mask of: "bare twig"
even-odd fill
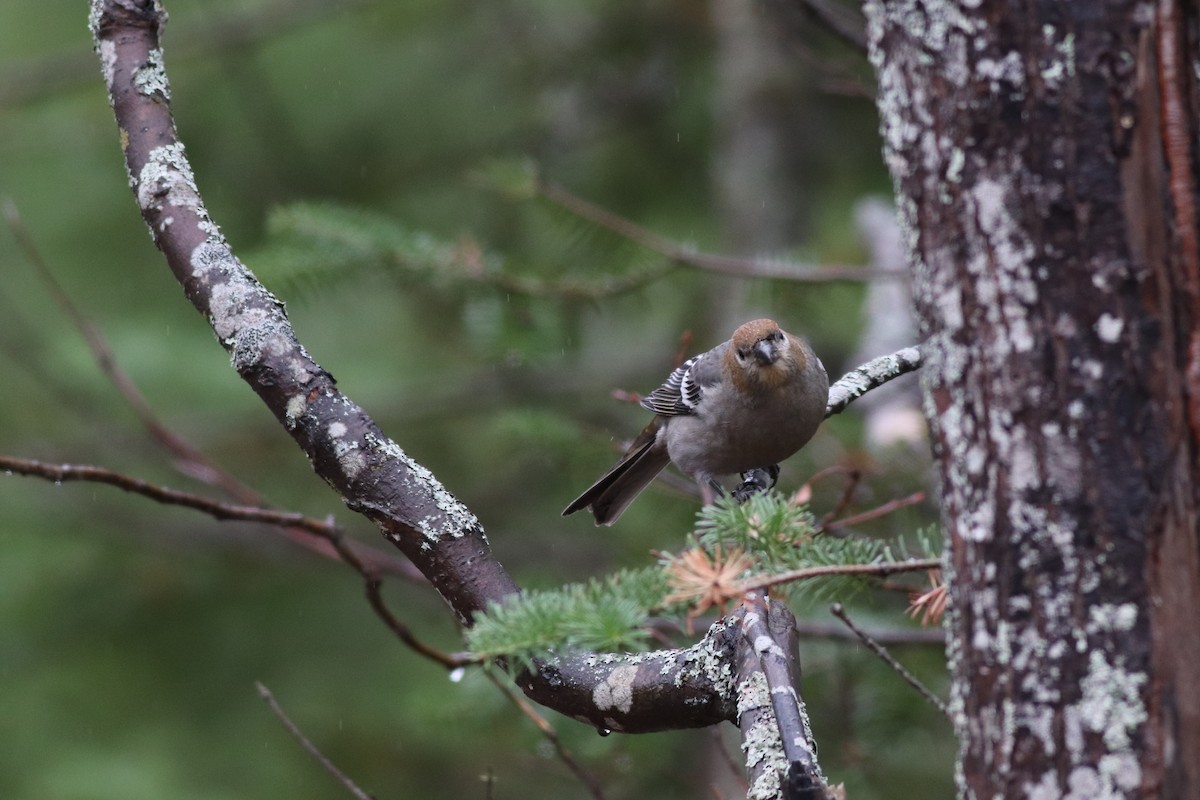
[[[221,471],[214,469],[200,451],[161,422],[132,379],[117,362],[113,351],[97,325],[78,308],[48,266],[15,204],[9,199],[4,199],[3,210],[5,220],[10,230],[37,276],[46,287],[51,297],[81,334],[100,370],[112,383],[150,433],[184,464],[186,473],[218,487],[235,497],[241,496],[246,505],[258,505],[257,499],[246,500],[244,486]]]
[[[944,646],[945,640],[943,632],[939,629],[878,628],[867,632],[870,637],[881,644],[895,646]],[[838,641],[851,641],[857,638],[838,625],[807,620],[797,620],[796,626],[799,636],[803,639],[823,638]]]
[[[723,735],[723,728],[713,727],[711,731],[711,737],[710,747],[717,752],[720,761],[728,770],[732,778],[740,784],[744,793],[748,788],[744,771],[741,765],[735,762],[725,743]]]
[[[740,584],[738,588],[740,592],[748,592],[788,583],[820,577],[851,575],[881,577],[898,573],[937,569],[941,566],[941,559],[928,558],[889,563],[830,565],[802,568],[782,573],[759,577]]]
[[[555,727],[547,720],[522,696],[513,691],[494,671],[489,669],[484,672],[492,682],[525,716],[529,718],[554,748],[558,757],[585,787],[596,800],[604,800],[604,793],[599,781],[582,767],[562,742]]]
[[[831,33],[853,48],[860,54],[865,56],[868,50],[865,29],[865,22],[860,16],[856,17],[847,9],[827,0],[803,0],[802,4],[811,17]]]
[[[945,636],[939,628],[915,628],[876,628],[866,632],[875,640],[883,644],[895,647],[924,646],[945,646]],[[825,639],[835,642],[858,642],[858,637],[839,624],[805,619],[797,619],[794,626],[801,640]],[[683,628],[676,620],[665,618],[652,618],[649,622],[649,634],[665,646],[673,646],[670,634],[683,633]],[[702,626],[712,623],[713,619],[699,618],[695,621]],[[913,590],[913,586],[905,586],[904,591],[910,595]]]
[[[381,582],[376,578],[366,577],[364,582],[368,601],[377,615],[399,639],[416,652],[450,669],[454,669],[472,664],[479,664],[479,659],[469,653],[447,654],[428,645],[415,637],[410,628],[399,620],[385,605],[381,592]]]
[[[744,258],[703,253],[694,248],[669,239],[607,209],[589,202],[554,184],[538,180],[537,189],[540,196],[574,214],[663,256],[673,263],[727,275],[785,280],[799,282],[864,281],[885,278],[899,279],[905,276],[905,271],[884,271],[865,267],[839,266],[803,265],[776,259]]]
[[[884,516],[902,508],[917,504],[924,501],[926,496],[922,490],[908,496],[891,500],[875,508],[853,515],[832,521],[821,525],[826,530],[834,530],[852,526]]]
[[[827,474],[836,473],[845,474],[847,478],[842,494],[837,504],[819,520],[816,527],[824,530],[828,525],[830,520],[834,519],[848,507],[859,484],[863,473],[857,469],[838,466],[832,466],[819,472],[807,481],[810,484]]]
[[[853,622],[841,603],[833,603],[830,608],[830,612],[847,626],[863,643],[870,650],[882,660],[926,700],[949,719],[949,713],[945,703],[889,653],[885,647],[876,641]]]
[[[381,596],[379,575],[363,562],[332,519],[320,520],[297,513],[223,503],[206,497],[161,486],[116,471],[88,465],[52,464],[0,455],[0,468],[13,473],[42,478],[59,483],[67,481],[84,481],[102,483],[169,505],[182,506],[203,512],[216,519],[254,522],[297,529],[321,537],[346,564],[363,576],[368,599],[373,610],[402,642],[419,654],[451,669],[478,661],[468,654],[448,655],[422,642],[387,609]]]
[[[277,511],[258,507],[228,504],[198,495],[157,485],[119,472],[91,465],[51,464],[39,461],[0,455],[0,468],[12,473],[43,478],[59,483],[70,481],[84,481],[102,483],[166,504],[192,508],[220,520],[237,520],[297,528],[327,539],[338,534],[336,526],[331,522],[308,517],[299,513]]]
[[[373,796],[365,792],[327,758],[299,729],[283,710],[267,687],[260,682],[256,682],[256,687],[260,695],[285,728],[312,757],[349,792],[359,800],[374,800]]]
[[[77,306],[51,270],[14,203],[6,198],[3,203],[3,213],[8,226],[35,272],[45,285],[51,296],[82,336],[99,368],[133,410],[135,415],[153,438],[175,457],[178,468],[184,474],[221,489],[244,506],[265,508],[261,494],[217,465],[197,448],[161,421],[129,374],[120,366],[110,345],[100,328]],[[425,582],[424,577],[411,563],[358,542],[350,542],[345,546],[376,572],[399,576],[412,581]],[[324,538],[312,538],[300,528],[293,530],[284,524],[283,533],[300,546],[328,558],[336,557],[335,551]]]

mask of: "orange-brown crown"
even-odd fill
[[[735,331],[725,356],[726,373],[740,392],[755,393],[774,390],[796,377],[805,366],[806,360],[803,348],[791,335],[782,331],[776,322],[769,319],[758,319],[744,324]],[[777,346],[778,359],[766,365],[756,358],[755,351],[761,343],[779,339]]]
[[[761,341],[780,331],[778,324],[774,321],[769,319],[758,319],[743,324],[733,333],[731,343],[734,348],[744,351],[748,350]]]

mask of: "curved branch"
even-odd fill
[[[909,347],[891,354],[876,358],[852,370],[830,386],[826,418],[842,411],[853,401],[870,391],[894,379],[919,368],[922,363],[922,355],[919,347]]]
[[[190,302],[207,318],[235,368],[301,448],[316,471],[352,509],[366,515],[425,574],[463,624],[470,624],[473,614],[519,590],[492,553],[480,521],[431,472],[408,456],[358,405],[341,393],[331,375],[312,359],[298,341],[282,305],[235,256],[205,208],[170,112],[170,91],[158,38],[167,15],[158,0],[92,0],[89,21],[118,127],[132,189],[153,238]],[[604,729],[630,732],[704,726],[734,717],[729,664],[734,650],[725,627],[718,623],[701,643],[691,648],[632,656],[572,656],[518,675],[518,684],[533,700]]]

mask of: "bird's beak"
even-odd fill
[[[779,357],[779,353],[774,343],[768,340],[762,340],[755,344],[753,352],[755,359],[761,366],[766,367],[772,365]]]

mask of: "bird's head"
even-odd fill
[[[791,379],[804,367],[806,358],[802,348],[795,345],[792,337],[783,331],[774,320],[760,319],[743,324],[734,332],[726,356],[727,368],[736,386],[743,391],[761,391],[777,388]]]

